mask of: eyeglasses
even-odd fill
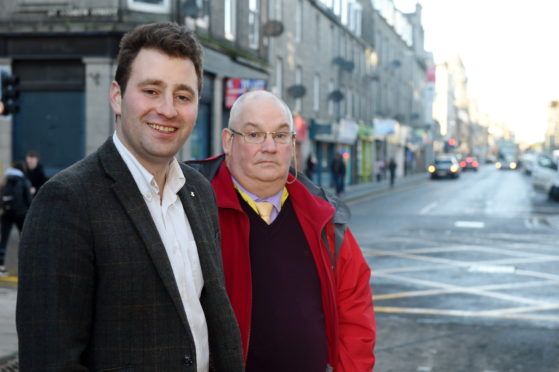
[[[276,144],[290,144],[296,132],[288,132],[282,131],[274,132],[252,131],[244,133],[239,132],[230,128],[228,129],[233,133],[242,136],[247,143],[254,144],[259,144],[263,143],[266,139],[269,133]]]

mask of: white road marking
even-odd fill
[[[432,370],[432,368],[427,366],[420,366],[418,367],[417,368],[417,372],[431,372]]]
[[[456,221],[455,223],[455,227],[464,228],[483,228],[485,227],[485,223],[481,221]]]
[[[434,202],[424,207],[420,212],[421,215],[425,215],[426,214],[436,207],[437,207],[438,203],[436,202]]]
[[[474,272],[493,273],[497,274],[500,273],[514,273],[516,269],[514,266],[492,265],[473,265],[468,268],[469,273],[470,272]]]

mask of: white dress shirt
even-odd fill
[[[153,175],[147,171],[122,143],[115,132],[112,140],[131,173],[145,201],[162,240],[172,267],[173,272],[195,343],[196,349],[197,371],[204,372],[209,371],[209,350],[207,325],[204,312],[199,301],[204,282],[195,240],[187,217],[177,193],[185,183],[185,178],[176,159],[172,160],[169,167],[163,192],[163,198],[160,197],[160,191]]]

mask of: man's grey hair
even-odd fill
[[[285,114],[288,119],[288,124],[292,132],[294,129],[293,116],[290,109],[284,101],[272,93],[268,91],[262,90],[258,90],[254,91],[250,91],[240,96],[234,103],[231,109],[228,124],[228,128],[232,128],[238,120],[243,106],[245,102],[252,99],[269,98],[274,100],[277,102],[278,106],[282,108]]]

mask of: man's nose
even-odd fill
[[[177,111],[174,104],[174,97],[171,95],[162,95],[161,99],[157,108],[157,112],[162,115],[166,117],[173,117],[177,115]]]
[[[262,144],[262,149],[266,151],[276,151],[277,149],[277,145],[274,139],[273,140],[273,135],[270,133],[266,133],[264,141]]]

